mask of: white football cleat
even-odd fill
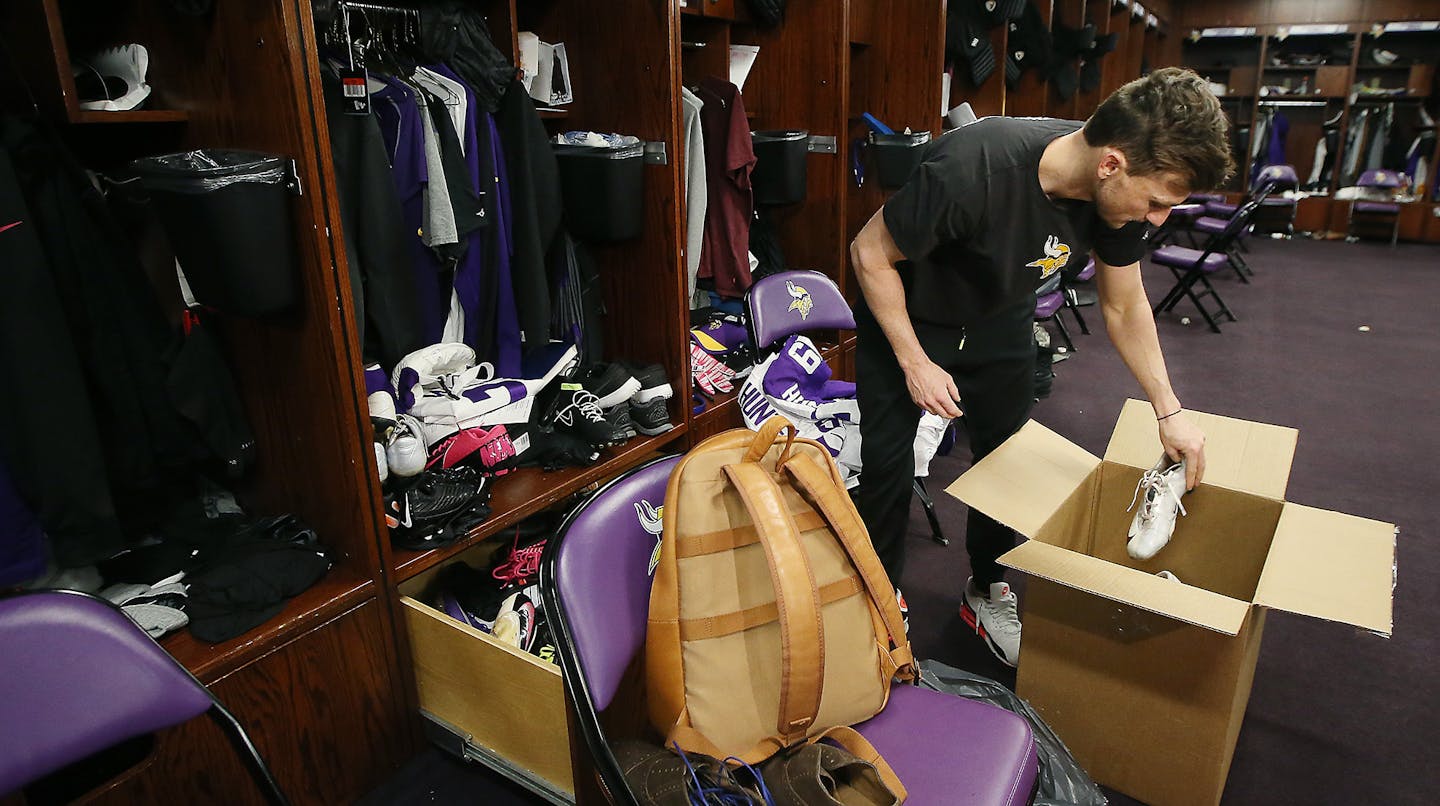
[[[1128,534],[1127,552],[1134,559],[1147,561],[1169,542],[1176,524],[1177,516],[1186,514],[1180,497],[1186,492],[1186,469],[1183,461],[1170,465],[1168,458],[1163,457],[1154,469],[1146,471],[1139,481],[1128,511],[1135,508],[1138,501],[1140,506],[1133,519]]]

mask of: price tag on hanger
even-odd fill
[[[367,71],[362,67],[357,66],[350,68],[343,68],[338,71],[341,83],[344,101],[344,113],[352,115],[370,115],[370,101]]]

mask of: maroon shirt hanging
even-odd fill
[[[753,213],[751,174],[755,161],[748,124],[740,91],[733,83],[714,78],[706,78],[700,82],[697,94],[704,103],[701,118],[705,147],[708,201],[698,274],[699,278],[713,278],[715,290],[725,297],[741,297],[751,284],[748,251],[750,224]]]

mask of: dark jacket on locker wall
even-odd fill
[[[119,549],[123,542],[111,497],[88,388],[71,335],[63,325],[63,308],[7,149],[0,149],[0,266],[4,267],[5,293],[0,295],[0,360],[5,368],[0,384],[13,427],[0,429],[0,446],[19,492],[38,514],[50,536],[57,559],[82,564]],[[12,544],[25,533],[7,530],[5,539]],[[8,143],[11,125],[0,119]]]
[[[546,256],[560,228],[561,212],[558,165],[535,107],[520,81],[512,80],[495,116],[505,148],[506,173],[509,178],[514,252],[511,274],[522,333],[528,347],[545,344],[550,338],[550,285],[546,267]]]
[[[0,355],[5,359],[6,398],[15,427],[5,429],[0,445],[20,493],[38,513],[60,565],[85,565],[116,551],[124,543],[115,504],[123,498],[164,489],[178,471],[188,478],[196,463],[211,457],[206,445],[232,445],[232,455],[223,457],[233,475],[242,471],[254,446],[239,406],[215,406],[190,395],[193,391],[227,387],[229,370],[211,360],[219,356],[175,337],[130,244],[111,216],[104,197],[56,137],[16,118],[0,118],[0,148],[5,158],[0,174],[0,255],[8,287],[0,308]],[[181,408],[193,416],[224,420],[186,421]]]
[[[343,113],[343,94],[338,80],[325,73],[324,90],[346,254],[356,321],[362,324],[362,352],[366,361],[377,361],[390,368],[405,355],[425,345],[400,206],[391,178],[380,131],[373,115],[351,115]]]

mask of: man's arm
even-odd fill
[[[1096,256],[1096,281],[1108,334],[1123,360],[1142,388],[1159,418],[1159,435],[1167,455],[1173,460],[1185,459],[1188,490],[1200,484],[1205,469],[1204,434],[1181,410],[1181,404],[1171,386],[1158,339],[1154,318],[1141,281],[1139,263],[1118,267],[1107,265]]]
[[[904,286],[894,264],[905,258],[885,225],[883,207],[873,215],[851,244],[851,259],[867,305],[885,334],[903,371],[912,400],[921,408],[937,415],[951,418],[960,416],[959,394],[951,375],[929,359],[918,341],[906,307]]]

